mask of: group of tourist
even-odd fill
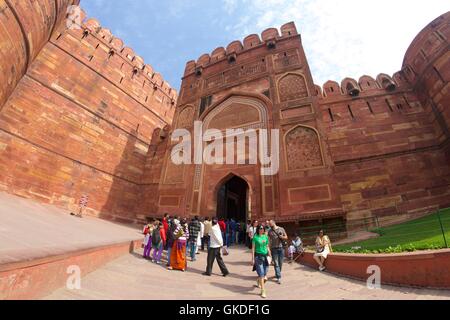
[[[152,261],[157,264],[161,264],[163,250],[167,250],[167,270],[175,270],[186,271],[188,255],[192,261],[196,261],[196,257],[200,250],[208,249],[207,266],[203,276],[212,276],[213,265],[216,260],[223,276],[226,277],[230,274],[221,255],[228,255],[227,247],[233,244],[245,244],[251,249],[252,255],[251,265],[258,275],[256,287],[261,288],[261,297],[267,298],[266,289],[267,276],[270,264],[274,266],[276,282],[281,285],[282,277],[282,270],[286,250],[291,263],[296,254],[303,255],[304,251],[301,238],[296,234],[289,245],[288,236],[284,228],[278,226],[273,219],[262,223],[248,221],[245,226],[233,220],[224,220],[194,217],[189,223],[185,218],[171,217],[166,213],[162,221],[154,220],[144,227],[143,233],[145,233],[143,257]],[[316,241],[316,253],[313,258],[318,262],[320,271],[325,270],[324,262],[328,255],[332,251],[330,239],[321,231]],[[153,249],[153,256],[150,254]]]
[[[179,217],[170,218],[166,213],[162,221],[151,219],[150,223],[144,227],[143,232],[145,236],[143,244],[144,250],[143,257],[157,264],[161,264],[163,250],[167,251],[167,268],[171,270],[176,270],[185,271],[187,267],[186,254],[188,243],[191,240],[189,232],[189,226],[186,219],[182,219]],[[194,228],[194,232],[191,234],[191,238],[195,234],[196,228]],[[153,256],[151,256],[151,252],[153,249]]]
[[[202,250],[208,249],[208,263],[207,272],[212,269],[212,264],[216,258],[224,274],[228,276],[228,272],[225,267],[221,258],[220,251],[225,246],[224,239],[228,230],[230,235],[235,235],[236,229],[226,226],[222,228],[223,220],[196,217],[188,222],[187,219],[178,217],[171,217],[166,213],[161,221],[152,219],[149,224],[145,226],[143,232],[145,236],[143,244],[144,250],[143,257],[157,264],[161,264],[162,256],[163,251],[167,251],[167,263],[166,265],[169,270],[175,270],[186,271],[187,267],[187,256],[192,262],[196,261],[196,255]],[[230,245],[240,241],[229,240]],[[151,254],[153,249],[153,257]]]

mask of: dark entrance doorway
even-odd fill
[[[234,175],[232,178],[228,180],[219,188],[217,198],[217,214],[219,218],[228,219],[233,219],[236,221],[246,222],[248,209],[248,197],[249,187],[246,181]]]

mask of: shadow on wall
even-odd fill
[[[159,183],[159,177],[164,162],[165,146],[166,139],[161,139],[161,129],[157,128],[153,133],[150,144],[143,148],[144,143],[136,138],[139,133],[135,130],[128,135],[128,139],[122,153],[120,163],[115,167],[113,175],[108,177],[103,173],[97,180],[101,182],[93,186],[86,186],[86,192],[99,200],[94,202],[105,203],[100,210],[99,217],[100,218],[121,223],[146,223],[146,217],[152,216],[156,209],[155,199],[157,199],[157,195]],[[107,178],[111,179],[106,184],[105,180]]]
[[[100,209],[99,218],[110,220],[121,223],[132,223],[136,222],[135,212],[139,199],[139,185],[141,177],[139,170],[143,170],[145,162],[145,155],[141,154],[136,147],[137,139],[136,137],[137,133],[134,129],[128,136],[126,144],[123,150],[120,162],[115,168],[112,176],[97,179],[103,182],[92,187],[90,191],[93,197],[97,197],[102,200],[98,202],[104,203],[103,207]],[[103,183],[106,179],[110,179],[109,183]],[[106,197],[106,199],[101,198]]]
[[[144,222],[149,218],[162,218],[162,214],[159,209],[160,182],[163,177],[164,167],[166,160],[166,153],[170,146],[170,126],[166,126],[162,129],[157,127],[153,132],[152,137],[147,156],[145,171],[141,181],[139,204],[135,209],[139,218]],[[172,176],[177,174],[177,171],[170,171]]]

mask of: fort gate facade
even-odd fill
[[[401,70],[393,75],[363,76],[357,80],[348,78],[339,83],[330,80],[322,86],[315,85],[298,30],[293,22],[230,43],[187,63],[179,94],[148,64],[95,19],[86,19],[82,11],[78,25],[67,26],[66,9],[79,1],[62,0],[26,1],[21,2],[0,0],[0,39],[2,43],[0,85],[0,190],[72,210],[76,208],[80,198],[89,196],[87,213],[112,220],[138,222],[149,216],[160,216],[165,212],[187,216],[199,215],[259,219],[274,218],[281,222],[297,225],[340,223],[344,225],[363,218],[409,218],[450,206],[450,115],[449,80],[450,76],[449,29],[450,13],[443,14],[421,31],[408,50]],[[186,129],[193,133],[195,121],[201,121],[205,129],[277,129],[280,133],[280,167],[275,175],[261,176],[261,164],[210,165],[204,164],[175,165],[170,158],[175,145],[170,134],[177,129]]]

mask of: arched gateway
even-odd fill
[[[236,221],[245,221],[249,218],[250,198],[250,188],[247,182],[244,179],[232,174],[217,186],[217,217],[225,219],[233,219]]]
[[[235,164],[213,165],[204,164],[195,166],[190,209],[191,214],[208,215],[217,215],[224,218],[237,218],[241,221],[251,218],[252,214],[259,214],[272,211],[273,200],[272,177],[262,178],[260,162],[251,165],[249,161],[250,151],[249,140],[246,136],[246,142],[243,150],[239,149],[237,145],[233,145]],[[261,95],[251,95],[239,93],[235,93],[227,96],[206,110],[200,119],[203,123],[204,130],[213,129],[221,131],[225,138],[227,129],[253,130],[257,133],[261,129],[271,129],[271,103],[267,98]],[[243,155],[246,164],[237,164],[238,155]],[[228,154],[224,147],[224,160]]]

